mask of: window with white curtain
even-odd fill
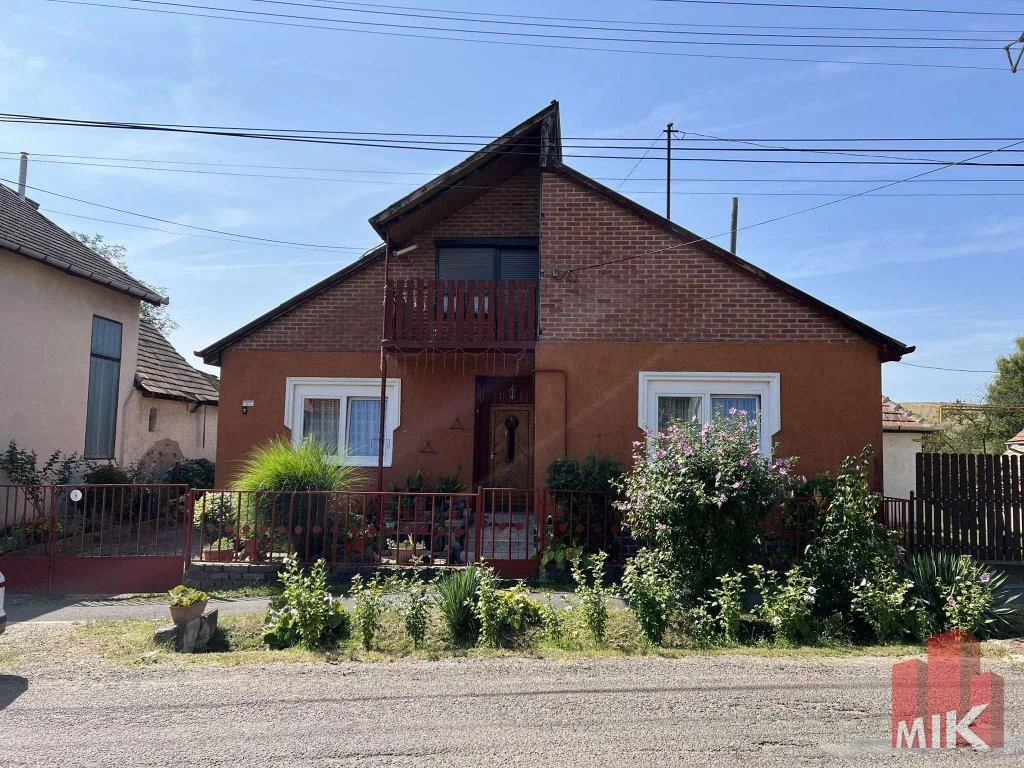
[[[291,429],[293,442],[297,443],[304,439],[314,439],[325,445],[342,462],[356,466],[377,466],[380,431],[380,379],[362,378],[289,377],[286,381],[285,425]],[[384,465],[391,466],[393,432],[400,422],[400,379],[389,379],[386,386]]]
[[[638,426],[648,433],[663,431],[673,422],[696,420],[704,424],[716,416],[728,416],[732,413],[746,412],[748,420],[757,420],[759,444],[766,456],[771,454],[773,436],[781,429],[780,395],[781,387],[780,374],[775,372],[662,372],[640,371],[639,376],[638,409]]]

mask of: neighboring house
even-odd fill
[[[1024,429],[1023,429],[1007,442],[1007,446],[1006,455],[1024,455]]]
[[[57,450],[96,459],[123,459],[128,401],[133,395],[133,382],[137,364],[140,300],[159,305],[168,301],[106,260],[38,212],[36,204],[0,184],[0,390],[0,451],[13,439],[23,448],[36,450],[42,458]]]
[[[709,419],[712,413],[734,407],[757,412],[763,450],[798,458],[801,473],[835,470],[841,459],[871,444],[881,451],[881,365],[913,350],[563,164],[557,102],[369,220],[386,244],[196,354],[221,369],[221,396],[227,406],[218,423],[218,484],[228,484],[247,451],[271,438],[312,436],[348,450],[348,462],[369,468],[377,466],[382,330],[388,368],[384,450],[385,488],[420,469],[431,478],[455,471],[466,485],[543,487],[547,464],[557,457],[596,454],[629,463],[634,441],[673,418]],[[873,478],[880,484],[881,457]],[[366,487],[376,486],[370,469]]]
[[[151,323],[141,319],[139,330],[138,358],[133,394],[127,399],[123,454],[128,462],[140,461],[144,478],[156,480],[162,479],[163,471],[188,458],[215,459],[218,397],[217,379],[192,367]]]
[[[921,452],[921,444],[924,436],[938,430],[938,426],[917,416],[902,405],[886,397],[882,397],[882,408],[884,495],[891,498],[907,499],[916,487],[916,455]]]

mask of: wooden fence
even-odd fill
[[[910,500],[886,499],[885,514],[887,524],[903,533],[907,548],[911,550],[935,548],[989,560],[1024,561],[1024,495],[1022,485],[1024,466],[1020,456],[921,453],[917,455],[916,474],[916,492]]]

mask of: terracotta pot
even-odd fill
[[[203,551],[203,560],[209,562],[229,562],[233,560],[236,552],[232,549],[207,549]]]
[[[251,562],[258,562],[262,561],[262,543],[257,539],[249,539],[244,542],[244,550],[246,558]]]
[[[395,558],[396,564],[407,564],[416,554],[414,550],[406,549],[397,549],[395,552]]]
[[[170,610],[172,621],[176,624],[182,624],[200,616],[204,613],[208,602],[204,600],[188,606],[170,606]]]

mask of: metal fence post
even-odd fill
[[[192,552],[192,535],[194,528],[195,504],[195,490],[189,486],[186,496],[186,516],[183,549],[183,575],[187,574],[188,568],[191,562]]]

